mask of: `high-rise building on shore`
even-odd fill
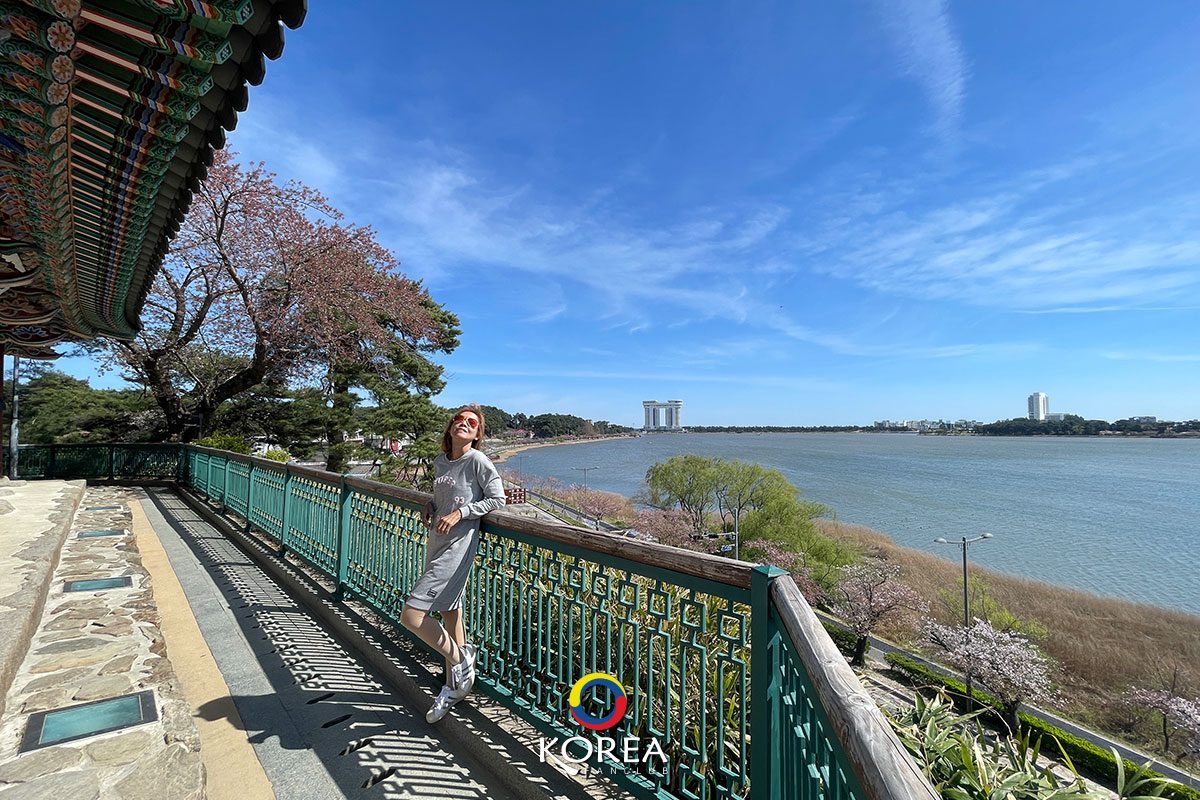
[[[644,430],[669,430],[678,431],[682,429],[681,414],[682,400],[673,400],[663,403],[653,400],[643,401],[644,415]]]
[[[1028,396],[1028,418],[1032,420],[1041,421],[1046,421],[1049,413],[1048,401],[1048,397],[1045,393],[1037,392]]]

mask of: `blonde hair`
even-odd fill
[[[455,419],[464,411],[472,413],[478,418],[479,424],[476,435],[472,442],[472,449],[479,450],[483,442],[485,422],[484,413],[478,404],[467,404],[455,411],[447,425],[443,434],[441,444],[441,451],[448,454],[452,449],[452,439],[451,432]]]

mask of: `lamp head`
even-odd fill
[[[939,537],[934,540],[935,543],[950,543],[943,537]]]
[[[987,539],[993,538],[993,534],[989,533],[984,533],[983,535],[982,533],[982,538]]]

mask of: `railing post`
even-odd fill
[[[349,540],[352,506],[350,500],[350,489],[347,485],[343,474],[340,479],[340,497],[337,532],[337,560],[335,600],[340,601],[344,599],[345,593],[345,586],[348,575],[349,549]]]
[[[292,477],[290,466],[285,463],[285,477],[283,489],[283,502],[282,525],[280,533],[280,543],[277,555],[282,559],[286,554],[287,549],[286,542],[290,525],[290,507],[289,500]]]
[[[52,479],[57,479],[57,468],[56,461],[57,445],[51,445],[48,458],[47,473],[46,477]]]
[[[223,456],[223,485],[221,503],[221,511],[224,512],[228,509],[228,477],[230,460],[228,456]]]
[[[108,478],[111,482],[115,477],[115,452],[116,450],[115,445],[109,444],[108,474],[109,472]]]
[[[247,481],[248,479],[247,493],[245,533],[249,533],[253,527],[251,522],[255,499],[254,468],[254,461],[252,460],[248,463]]]
[[[751,571],[751,702],[749,712],[749,724],[751,736],[749,773],[752,792],[755,797],[780,797],[780,765],[775,763],[774,748],[776,740],[781,734],[781,679],[774,659],[775,640],[779,634],[770,617],[770,586],[775,579],[788,573],[775,566],[759,565]]]

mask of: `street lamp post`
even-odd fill
[[[587,472],[591,470],[598,469],[598,466],[591,466],[587,467],[572,467],[573,470],[577,471],[581,471],[584,473],[583,480],[583,488],[586,493],[587,489]]]
[[[970,544],[994,537],[992,533],[985,533],[979,536],[969,539],[963,535],[960,542],[953,542],[939,536],[934,542],[941,544],[950,544],[961,548],[962,554],[964,614],[964,635],[969,643],[971,623],[969,610],[967,549]],[[969,669],[964,670],[967,700],[967,712],[971,713],[973,709],[972,677]]]
[[[599,468],[596,466],[589,466],[587,467],[572,467],[573,470],[583,472],[583,489],[584,499],[586,503],[588,489],[587,486],[587,472]],[[599,528],[599,517],[596,518],[595,526],[598,531]],[[585,509],[583,513],[587,513]]]
[[[740,560],[740,539],[739,524],[740,508],[735,507],[734,512],[735,521],[734,534],[734,560]]]

